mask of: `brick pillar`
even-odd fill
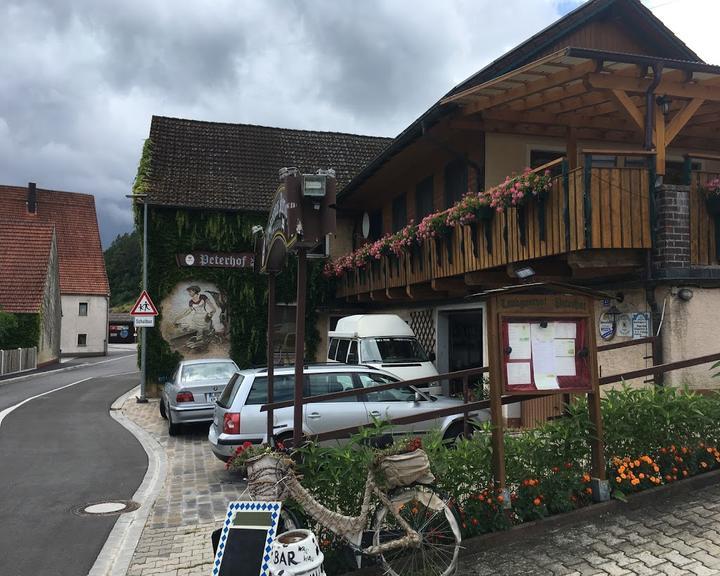
[[[690,265],[690,235],[689,202],[690,186],[664,184],[658,187],[655,192],[656,220],[656,241],[653,253],[653,266],[656,270],[687,269]]]

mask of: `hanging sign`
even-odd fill
[[[650,318],[649,313],[634,313],[632,316],[632,338],[635,339],[645,338],[650,336]]]
[[[130,311],[131,316],[157,316],[159,313],[156,307],[152,301],[147,291],[143,290],[141,294]]]
[[[223,527],[212,534],[217,544],[212,572],[212,576],[269,576],[272,545],[276,537],[282,502],[238,501],[229,503]]]
[[[199,251],[201,252],[183,253],[177,254],[176,259],[178,266],[185,267],[235,268],[253,268],[254,256],[252,253],[220,253]]]

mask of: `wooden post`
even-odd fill
[[[574,127],[567,127],[566,144],[566,151],[567,161],[571,170],[577,168],[578,164],[577,143],[577,129]]]
[[[492,431],[492,459],[493,475],[496,488],[503,490],[506,484],[504,446],[504,438],[501,397],[502,393],[502,371],[503,367],[502,356],[502,341],[497,311],[497,301],[495,295],[488,300],[488,325],[487,329],[488,337],[490,384],[490,400]]]
[[[592,248],[592,214],[591,191],[591,181],[592,159],[592,155],[586,154],[584,158],[584,185],[583,196],[584,220],[585,218],[584,229],[585,244],[584,248],[588,249]]]
[[[666,169],[666,150],[665,127],[665,118],[660,105],[655,104],[654,110],[655,118],[655,131],[656,139],[655,144],[657,153],[655,159],[656,160],[655,171],[658,176],[664,176]]]
[[[602,415],[601,410],[596,329],[594,319],[594,302],[592,298],[588,298],[588,308],[590,315],[588,319],[588,360],[590,364],[591,391],[587,396],[590,421],[594,428],[594,432],[590,437],[593,499],[597,501],[605,501],[609,499],[609,487],[607,481],[606,463],[604,452],[604,439]]]
[[[267,325],[267,403],[272,404],[274,400],[274,338],[275,294],[275,286],[276,276],[272,273],[268,275],[268,302]],[[267,425],[266,423],[267,442],[270,446],[274,445],[274,421],[273,408],[267,409]]]
[[[306,250],[301,248],[297,252],[298,261],[297,268],[296,326],[295,345],[295,380],[294,401],[293,444],[296,448],[300,446],[303,435],[303,405],[304,373],[304,361],[306,289]]]

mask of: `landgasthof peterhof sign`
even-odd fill
[[[252,268],[254,264],[254,255],[251,253],[226,253],[204,252],[201,251],[197,252],[176,254],[176,259],[178,266],[185,267],[203,267],[226,268],[235,268],[239,269],[248,268]]]

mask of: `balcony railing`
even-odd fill
[[[492,220],[453,228],[445,237],[433,239],[416,246],[401,256],[388,255],[362,269],[346,273],[340,279],[337,296],[344,297],[367,294],[369,298],[393,295],[391,290],[474,272],[488,270],[506,265],[587,249],[651,249],[650,206],[650,178],[647,168],[607,168],[593,167],[567,170],[552,180],[552,187],[544,202],[530,201],[522,209],[512,208],[495,214]]]
[[[691,187],[690,194],[690,258],[692,266],[702,266],[717,265],[720,260],[720,255],[717,251],[716,228],[716,219],[708,213],[705,196],[700,189],[710,181],[720,177],[720,173],[716,173],[700,171],[692,171],[690,182]]]

